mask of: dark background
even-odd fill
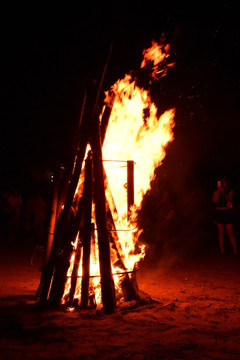
[[[211,198],[217,179],[224,175],[229,176],[236,191],[237,205],[239,200],[239,90],[239,64],[240,44],[237,6],[227,1],[211,6],[206,4],[192,5],[157,4],[136,2],[125,2],[109,4],[97,2],[75,8],[44,8],[40,6],[2,9],[1,16],[1,164],[1,183],[2,191],[10,184],[18,184],[21,192],[26,193],[30,183],[49,184],[51,172],[57,162],[67,162],[69,145],[79,117],[82,98],[85,89],[100,78],[109,47],[113,41],[113,48],[102,90],[108,90],[113,83],[131,70],[138,68],[142,59],[142,50],[150,46],[152,38],[158,42],[163,35],[171,46],[171,59],[176,62],[175,68],[169,70],[168,76],[152,86],[151,90],[160,112],[175,106],[176,112],[175,140],[168,148],[165,162],[156,172],[156,178],[144,201],[140,223],[144,228],[145,240],[150,243],[161,243],[164,251],[174,248],[194,249],[208,245],[215,246]],[[159,204],[164,190],[169,192],[176,215],[172,234],[162,219]]]

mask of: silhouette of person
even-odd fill
[[[26,227],[28,231],[33,231],[33,234],[35,238],[37,245],[44,245],[45,243],[45,232],[46,210],[46,203],[45,201],[39,193],[35,193],[34,195],[29,197],[27,201],[26,208],[26,220],[27,222]]]
[[[20,193],[15,188],[11,190],[4,192],[2,198],[3,196],[3,205],[2,209],[5,213],[6,215],[5,219],[6,217],[7,236],[9,243],[11,243],[15,241],[18,234],[19,229],[21,212],[22,204],[22,197]]]
[[[225,251],[224,245],[225,243],[225,230],[227,234],[232,246],[234,255],[238,255],[237,245],[233,227],[235,218],[233,201],[234,199],[234,190],[230,186],[228,179],[225,176],[222,180],[217,182],[217,187],[213,194],[212,200],[215,205],[215,221],[217,225],[218,233],[218,237],[220,249],[221,254],[224,255]]]

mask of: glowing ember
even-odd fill
[[[106,94],[105,102],[106,106],[111,100],[111,93],[116,94],[103,146],[103,156],[105,169],[109,186],[106,186],[106,197],[115,222],[115,226],[117,230],[119,252],[126,269],[130,272],[134,270],[139,262],[145,255],[145,247],[137,243],[141,230],[137,228],[136,214],[141,207],[144,194],[150,189],[150,183],[154,176],[154,171],[156,167],[160,166],[165,156],[165,149],[169,142],[173,140],[174,115],[176,110],[172,109],[165,112],[158,118],[158,109],[152,101],[148,91],[138,87],[130,75],[126,75],[124,79],[118,80]],[[153,41],[151,48],[143,51],[144,58],[141,67],[145,66],[150,60],[153,65],[152,76],[156,79],[160,74],[165,74],[167,70],[166,65],[160,69],[160,63],[168,57],[168,46],[162,46]],[[98,305],[101,301],[98,254],[97,243],[97,234],[91,244],[90,287],[90,298],[93,294]],[[134,204],[131,209],[130,221],[128,217],[126,184],[127,180],[127,160],[134,160]],[[68,272],[69,279],[63,299],[67,298],[69,290],[72,267],[71,265]],[[118,282],[122,277],[115,275],[114,280],[117,293],[121,292]],[[112,266],[112,274],[122,273],[124,269]],[[117,262],[116,254],[111,250],[112,265]],[[80,298],[79,283],[74,297]],[[80,264],[78,276],[81,277],[82,266]],[[93,222],[95,222],[93,210]]]

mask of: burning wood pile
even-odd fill
[[[139,262],[145,257],[145,246],[138,241],[142,230],[137,227],[137,213],[140,209],[144,194],[150,189],[150,183],[154,176],[154,169],[160,165],[165,155],[165,147],[173,138],[174,108],[164,112],[160,117],[157,115],[158,109],[152,101],[148,91],[138,86],[135,79],[130,75],[125,75],[124,79],[118,80],[105,95],[104,105],[101,114],[97,112],[99,95],[110,54],[110,51],[90,112],[85,110],[86,94],[83,100],[80,122],[73,148],[72,163],[55,182],[51,219],[40,284],[37,293],[40,304],[58,305],[63,303],[70,307],[86,307],[93,306],[97,309],[102,309],[106,313],[115,312],[117,302],[133,300],[140,297],[136,279],[136,273]],[[157,80],[166,73],[169,46],[159,45],[153,41],[151,48],[143,51],[144,58],[140,67],[151,69],[151,78]]]

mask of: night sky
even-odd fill
[[[1,163],[1,180],[3,184],[11,180],[20,179],[23,184],[28,176],[43,176],[45,169],[52,169],[55,163],[65,161],[72,135],[79,117],[81,102],[84,90],[99,79],[111,42],[113,47],[102,90],[107,90],[115,81],[126,73],[139,67],[143,49],[150,47],[152,38],[158,42],[164,33],[166,41],[171,44],[171,58],[176,64],[166,77],[153,87],[153,96],[159,108],[163,111],[171,106],[176,108],[175,140],[169,148],[164,171],[176,175],[186,183],[199,180],[202,186],[209,186],[218,176],[229,175],[238,183],[239,176],[239,97],[240,87],[239,66],[240,44],[237,6],[225,1],[210,8],[206,5],[177,5],[164,3],[154,6],[148,3],[123,2],[109,6],[94,2],[82,8],[60,8],[50,9],[33,7],[3,10],[1,14]]]

